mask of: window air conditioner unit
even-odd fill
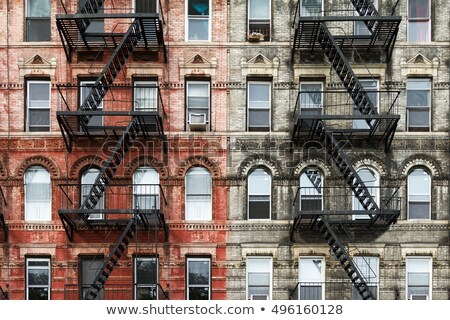
[[[264,294],[252,294],[250,298],[250,300],[267,300],[269,299],[268,295]]]
[[[206,129],[206,114],[204,113],[190,113],[189,116],[188,121],[190,130],[193,131],[205,131]]]
[[[428,295],[426,294],[411,294],[410,296],[410,300],[428,300]]]

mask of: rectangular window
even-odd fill
[[[211,283],[211,264],[209,258],[187,258],[187,300],[210,300]]]
[[[321,0],[301,0],[300,5],[301,5],[300,9],[301,15],[302,17],[317,16],[322,16],[323,14],[323,1]]]
[[[134,295],[136,300],[158,300],[158,259],[155,257],[135,257],[134,262],[135,260],[135,291]]]
[[[187,24],[186,28],[187,32],[186,39],[188,41],[210,41],[210,0],[186,0]]]
[[[90,93],[91,89],[95,83],[95,81],[80,81],[80,108],[83,104],[83,103]],[[90,118],[90,120],[87,125],[91,127],[102,127],[104,122],[103,115],[95,115]],[[97,107],[97,109],[91,111],[103,111],[103,102],[101,102]]]
[[[247,121],[247,125],[248,131],[270,131],[271,123],[270,119],[271,107],[271,82],[263,81],[254,81],[248,82],[247,103],[248,108]]]
[[[372,103],[376,111],[378,110],[379,92],[379,84],[378,80],[374,79],[360,79],[359,82],[360,82],[368,97]],[[369,125],[366,120],[353,120],[353,129],[370,129]],[[355,104],[353,107],[353,115],[361,115],[360,111]]]
[[[406,265],[406,282],[407,290],[406,299],[411,300],[431,300],[432,296],[431,284],[432,282],[432,259],[427,257],[413,257],[407,258]]]
[[[271,0],[249,0],[248,5],[248,32],[249,40],[264,41],[270,41],[271,29]]]
[[[206,131],[208,127],[209,123],[210,115],[210,82],[200,81],[188,81],[186,84],[186,103],[187,127],[189,131]]]
[[[359,256],[354,258],[354,263],[357,267],[360,273],[363,277],[370,290],[376,299],[378,299],[378,294],[379,272],[379,257],[367,257]],[[362,298],[356,289],[353,286],[352,291],[352,300],[362,300]]]
[[[431,98],[431,79],[408,79],[407,84],[407,125],[408,131],[430,131],[430,120]]]
[[[305,258],[301,257],[299,260],[299,277],[298,296],[300,300],[324,300],[324,278],[325,274],[323,269],[325,265],[323,259],[319,257]]]
[[[247,300],[267,300],[271,299],[272,283],[272,259],[268,257],[247,257]]]
[[[149,111],[154,112],[158,111],[158,89],[156,81],[134,81],[134,111]]]
[[[51,221],[51,181],[49,172],[42,167],[38,166],[31,166],[26,171],[24,175],[25,206],[25,220],[30,221]]]
[[[322,114],[323,100],[323,82],[301,82],[300,85],[300,97],[299,95],[300,113],[303,115],[318,115]]]
[[[80,300],[84,299],[85,296],[92,284],[93,284],[98,272],[102,267],[104,262],[102,257],[83,257],[80,261],[80,265],[79,269],[81,282],[79,291],[80,295]],[[94,300],[104,300],[104,294],[105,290],[100,290],[100,291]]]
[[[46,132],[50,131],[50,109],[51,85],[49,81],[27,81],[27,109],[26,126],[26,130],[30,132]]]
[[[135,13],[158,13],[159,11],[158,5],[159,1],[157,0],[134,0],[134,8]]]
[[[51,278],[51,268],[50,259],[46,258],[26,258],[26,300],[50,300]]]
[[[364,22],[362,21],[356,21],[354,25],[354,34],[360,36],[371,35],[371,33]],[[372,0],[372,3],[376,10],[377,9],[378,11],[378,0]],[[358,12],[355,11],[355,16],[360,16]]]
[[[50,19],[51,11],[50,0],[26,0],[26,41],[31,42],[36,41],[51,41],[51,23]]]
[[[408,0],[408,27],[407,34],[408,32],[407,40],[413,42],[429,42],[431,39],[431,0]]]

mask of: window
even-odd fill
[[[259,37],[259,40],[266,41],[270,41],[271,30],[271,0],[249,0],[248,5],[248,27],[249,37]]]
[[[150,111],[154,112],[158,111],[158,89],[156,81],[134,81],[134,111]]]
[[[431,39],[431,18],[430,14],[431,10],[431,0],[408,0],[408,27],[407,34],[408,32],[407,40],[413,42],[429,42]]]
[[[83,203],[90,193],[91,188],[92,186],[95,182],[100,172],[100,170],[95,168],[90,168],[84,172],[81,178],[81,200]],[[104,209],[104,194],[99,200],[99,201],[95,207],[96,210]],[[90,219],[103,219],[103,214],[98,212],[96,213],[90,213],[89,218]]]
[[[90,93],[90,92],[93,87],[95,83],[95,81],[81,81],[80,84],[80,107],[82,106],[87,96],[88,97]],[[93,127],[99,127],[103,126],[103,116],[101,115],[95,115],[90,118],[90,119],[87,125]],[[97,109],[91,111],[103,111],[103,102],[101,102],[97,107]]]
[[[26,0],[26,41],[30,42],[35,41],[51,41],[51,20],[50,22],[51,9],[50,0]]]
[[[248,131],[270,131],[271,123],[270,124],[271,100],[271,82],[255,81],[253,82],[248,82],[248,94],[247,92],[248,100],[247,104],[248,106],[248,110],[247,123]]]
[[[27,131],[34,132],[50,131],[50,107],[51,85],[49,81],[27,81],[27,106],[26,129]]]
[[[134,269],[135,269],[134,277],[135,285],[135,300],[158,300],[158,259],[155,257],[135,257],[134,261],[135,263]]]
[[[379,201],[379,187],[380,186],[379,179],[379,174],[374,169],[370,168],[359,168],[357,172],[376,204],[378,205]],[[364,211],[366,210],[356,196],[353,196],[353,210],[358,211]],[[359,219],[370,219],[369,215],[363,214],[354,214],[352,218],[356,220]]]
[[[147,167],[142,167],[137,169],[133,175],[133,193],[134,197],[133,202],[133,208],[141,210],[150,209],[160,209],[159,182],[159,175],[157,171],[151,168]]]
[[[212,220],[212,205],[211,201],[212,185],[212,179],[209,171],[201,167],[194,167],[189,170],[186,175],[186,205],[185,220]]]
[[[406,299],[411,300],[431,300],[432,296],[431,286],[432,280],[432,259],[428,257],[412,257],[406,259],[406,276],[407,288]]]
[[[87,28],[84,35],[88,40],[92,42],[92,41],[103,42],[105,38],[96,36],[90,36],[90,34],[93,34],[104,33],[104,27],[105,23],[103,18],[98,18],[96,19],[91,19],[84,22],[86,23],[87,21]],[[81,12],[83,7],[87,5],[88,6],[90,6],[89,2],[93,0],[78,0],[78,12]],[[100,1],[102,2],[96,1],[99,3],[101,3],[101,7],[98,9],[98,13],[103,14],[104,12],[104,1]],[[91,10],[93,9],[88,9]],[[88,12],[90,11],[85,11]]]
[[[80,296],[80,300],[85,298],[85,296],[89,289],[92,284],[93,284],[98,272],[102,269],[104,261],[102,257],[94,256],[96,257],[82,257],[80,260],[80,267],[79,272],[81,272],[80,278],[81,280]],[[96,296],[95,300],[103,300],[104,298],[105,290],[100,290]]]
[[[46,258],[26,258],[26,300],[50,300],[51,276],[51,270],[50,259]]]
[[[50,174],[45,168],[38,166],[32,166],[26,170],[24,177],[25,201],[25,220],[30,221],[51,221],[51,187]]]
[[[415,168],[409,173],[408,178],[407,184],[408,198],[408,219],[430,219],[431,207],[431,178],[427,171],[421,168]]]
[[[158,5],[159,1],[157,0],[134,0],[134,5],[135,13],[158,13],[159,9]]]
[[[209,122],[210,112],[210,82],[188,81],[186,90],[187,122],[187,126],[190,131],[205,131]]]
[[[186,41],[210,41],[210,0],[186,0],[187,24],[186,28],[187,32]]]
[[[211,267],[209,258],[187,258],[187,300],[209,300],[211,293]]]
[[[378,109],[378,103],[379,99],[378,95],[379,87],[378,80],[372,79],[361,79],[359,80],[368,97],[372,103],[376,112]],[[353,120],[353,129],[368,129],[370,128],[366,120]],[[361,115],[361,114],[360,110],[358,110],[356,105],[354,105],[353,108],[353,115]]]
[[[324,268],[325,264],[324,263],[323,258],[318,257],[306,258],[301,257],[299,260],[299,278],[298,295],[299,299],[304,300],[324,300],[324,276],[325,278]]]
[[[431,95],[431,83],[430,79],[408,79],[407,84],[407,125],[408,131],[430,131],[430,117]]]
[[[248,177],[248,219],[271,219],[271,177],[267,171],[263,169],[256,169],[252,171]]]
[[[300,176],[300,210],[322,210],[323,193],[322,192],[322,175],[320,171],[315,168],[307,168]]]
[[[322,16],[323,14],[323,4],[322,0],[301,0],[300,4],[301,6],[300,10],[301,14],[301,16],[305,17],[314,16]]]
[[[267,300],[271,299],[272,283],[272,259],[268,257],[247,257],[247,299],[252,300]]]
[[[354,34],[357,35],[362,36],[367,35],[371,35],[371,33],[364,22],[365,21],[355,21],[354,28]],[[378,10],[378,0],[373,0],[371,1],[374,7]],[[358,12],[356,10],[355,12],[355,16],[360,16]]]
[[[359,257],[354,257],[353,261],[360,273],[363,277],[371,292],[377,300],[378,298],[378,289],[379,277],[378,279],[379,271],[379,257],[369,257],[357,256]],[[352,300],[362,300],[362,297],[354,287],[352,287]]]
[[[322,114],[323,100],[323,82],[300,82],[300,113],[303,115],[318,115]]]

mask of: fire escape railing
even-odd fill
[[[0,230],[4,231],[3,232],[3,237],[5,242],[9,241],[8,240],[8,232],[9,232],[7,223],[6,223],[4,215],[5,209],[7,205],[7,202],[6,197],[3,191],[3,189],[0,185]]]

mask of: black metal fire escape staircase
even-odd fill
[[[327,128],[324,122],[320,119],[308,120],[310,128],[310,137],[318,140],[324,145],[329,156],[342,175],[346,183],[368,214],[368,226],[372,226],[380,217],[380,208],[348,158],[343,149],[345,144],[340,143],[335,137],[332,128]],[[319,30],[314,30],[317,34],[316,40],[343,84],[354,103],[356,109],[364,116],[377,116],[377,110],[349,63],[338,43],[328,28],[325,21],[318,25]],[[332,228],[333,222],[324,215],[318,215],[315,221],[320,231],[361,297],[365,300],[375,298],[364,278],[353,261],[349,253]],[[378,13],[370,0],[351,0],[357,12],[362,16],[377,17]],[[372,135],[378,128],[380,121],[378,117],[365,117],[369,129],[367,134]],[[377,33],[377,20],[364,21],[371,34]],[[313,175],[307,176],[317,189],[317,178]],[[298,222],[294,221],[294,225]]]
[[[1,202],[0,209],[0,230],[4,231],[3,232],[3,237],[5,242],[9,241],[8,240],[8,233],[9,231],[8,226],[5,221],[4,214],[5,207],[7,206],[7,203],[5,195],[1,186],[0,189],[0,204]]]
[[[79,13],[83,15],[90,14],[97,14],[103,6],[104,2],[104,0],[89,0],[85,2],[84,6],[80,8]],[[88,19],[84,18],[86,19],[76,20],[76,22],[77,26],[82,34],[85,33],[92,21],[92,19]]]

